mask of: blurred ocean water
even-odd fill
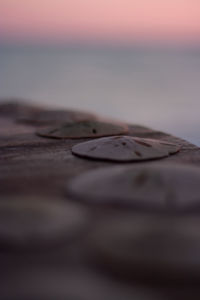
[[[200,50],[177,49],[133,48],[115,48],[79,47],[47,48],[32,47],[27,48],[19,47],[0,47],[0,101],[6,98],[21,98],[50,106],[76,108],[96,112],[105,116],[123,120],[147,126],[170,133],[186,139],[200,146],[200,123],[199,119],[200,111]]]

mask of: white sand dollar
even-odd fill
[[[86,212],[75,205],[67,204],[56,199],[55,200],[46,200],[35,198],[37,199],[19,198],[8,198],[0,201],[0,247],[7,247],[11,246],[14,249],[18,247],[33,247],[49,245],[60,240],[66,241],[66,239],[73,237],[74,234],[81,230],[86,221]]]
[[[133,137],[129,136],[116,136],[114,137],[107,137],[93,140],[75,145],[72,149],[72,153],[82,157],[104,160],[119,161],[125,162],[128,161],[140,161],[152,159],[156,159],[168,156],[179,151],[180,147],[176,145],[166,142],[158,140],[149,139]]]
[[[57,127],[41,129],[41,130],[37,132],[40,136],[56,138],[68,138],[72,139],[81,138],[86,138],[116,135],[127,133],[128,129],[129,128],[125,125],[120,124],[116,123],[112,123],[97,121],[79,121],[81,122],[65,123]]]
[[[135,209],[148,209],[170,211],[179,210],[190,210],[200,208],[200,169],[197,167],[186,165],[173,164],[155,163],[151,163],[147,164],[139,164],[130,166],[117,166],[90,171],[79,176],[72,180],[68,186],[68,190],[73,197],[90,203],[104,205],[111,205],[123,207],[131,207]]]
[[[200,259],[199,255],[200,249],[200,222],[199,217],[174,216],[148,215],[122,214],[103,221],[99,224],[88,239],[90,252],[96,260],[107,268],[119,274],[123,277],[129,276],[134,279],[143,277],[149,280],[168,280],[174,282],[184,279],[188,281],[199,280],[200,270]]]

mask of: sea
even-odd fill
[[[105,117],[150,127],[154,129],[161,130],[185,139],[200,146],[200,47],[162,47],[132,46],[127,47],[117,46],[89,46],[85,45],[37,46],[0,45],[0,102],[18,98],[26,101],[59,108],[70,108],[94,112]]]

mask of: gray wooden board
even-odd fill
[[[189,294],[193,293],[192,299],[200,299],[200,289],[185,285],[185,294],[179,286],[162,286],[148,283],[132,282],[117,278],[106,271],[100,269],[88,260],[87,237],[89,233],[98,221],[116,212],[95,207],[77,202],[77,205],[87,210],[90,216],[87,225],[80,235],[70,242],[41,251],[19,251],[0,249],[0,262],[1,268],[0,275],[3,279],[0,288],[0,299],[46,299],[61,299],[108,299],[179,299],[189,299]],[[117,165],[121,163],[99,161],[84,159],[72,155],[71,148],[75,144],[91,139],[59,140],[37,136],[34,132],[39,129],[31,125],[17,123],[15,114],[12,110],[12,115],[0,113],[0,201],[14,197],[26,196],[27,200],[43,196],[44,197],[70,203],[75,201],[68,197],[66,190],[67,182],[77,175],[89,170]],[[158,139],[178,144],[182,147],[179,153],[163,159],[162,163],[166,164],[170,162],[200,166],[200,148],[174,136],[138,125],[129,125],[129,135],[138,137]],[[51,284],[51,289],[47,287]]]

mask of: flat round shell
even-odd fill
[[[53,243],[61,240],[65,240],[70,237],[70,238],[81,229],[86,219],[86,212],[75,205],[67,204],[60,201],[37,199],[24,199],[8,198],[8,199],[0,201],[0,248],[6,247],[12,247],[13,250],[17,247],[33,247],[49,245],[49,243]]]
[[[174,144],[158,140],[149,139],[133,137],[129,136],[116,136],[112,137],[109,137],[97,139],[75,145],[72,149],[72,153],[82,157],[103,160],[119,161],[123,162],[130,161],[142,161],[152,159],[156,159],[168,156],[179,151],[180,147]]]
[[[7,101],[0,103],[0,115],[4,117],[15,118],[19,118],[25,115],[28,115],[36,113],[40,111],[42,109],[38,106],[33,105],[20,101],[11,99],[11,101],[10,102],[9,99]]]
[[[57,127],[51,128],[42,129],[36,133],[41,136],[56,138],[62,138],[60,139],[68,138],[72,139],[81,138],[91,138],[104,136],[117,135],[127,133],[128,129],[126,125],[123,125],[115,123],[110,123],[98,121],[84,121],[80,122],[66,123]]]
[[[132,279],[144,277],[150,280],[168,280],[174,282],[178,279],[182,281],[184,279],[193,283],[194,278],[199,281],[200,269],[200,259],[199,255],[200,249],[200,222],[199,217],[169,216],[126,214],[121,214],[103,221],[94,229],[88,240],[91,258],[91,253],[98,263],[102,264],[107,268],[119,274],[124,278],[129,275]]]
[[[71,196],[83,201],[90,203],[104,205],[111,205],[123,207],[131,207],[135,209],[166,210],[172,211],[177,210],[186,210],[200,208],[200,172],[199,168],[192,166],[173,164],[150,163],[148,164],[142,164],[131,166],[117,166],[90,171],[79,176],[72,180],[68,186],[68,190]]]
[[[96,116],[92,114],[73,110],[38,110],[38,111],[26,113],[19,118],[18,117],[17,122],[38,126],[45,125],[60,124],[66,122],[70,122],[87,120],[91,120],[96,119]]]

